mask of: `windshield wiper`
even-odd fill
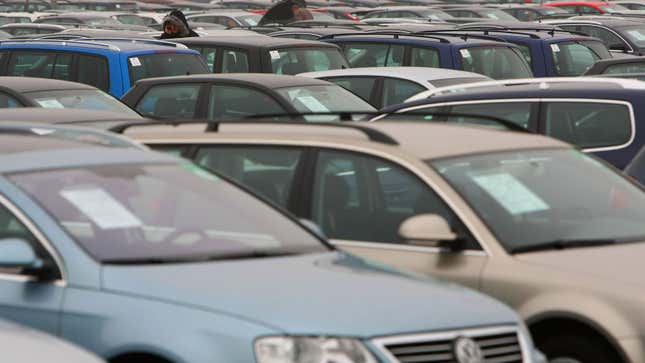
[[[288,256],[300,254],[296,252],[286,251],[252,251],[250,252],[246,252],[226,254],[222,254],[199,256],[173,257],[134,258],[112,259],[107,259],[102,261],[103,264],[118,265],[143,265],[166,264],[193,263],[228,260],[263,258]]]
[[[533,245],[521,246],[510,249],[510,253],[513,254],[535,252],[549,250],[560,250],[572,248],[576,248],[591,247],[616,244],[623,241],[616,239],[611,239],[561,239]]]

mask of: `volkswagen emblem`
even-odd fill
[[[482,351],[479,345],[473,340],[465,337],[461,337],[456,339],[454,343],[454,352],[456,359],[458,363],[484,363],[484,356]]]

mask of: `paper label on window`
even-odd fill
[[[141,63],[138,57],[133,57],[129,59],[132,66],[135,67],[141,66]]]
[[[644,41],[645,39],[645,34],[642,33],[638,30],[630,30],[626,32],[638,41]]]
[[[30,129],[34,134],[42,136],[52,134],[56,131],[50,129],[36,128],[32,128]]]
[[[471,55],[468,49],[461,49],[460,52],[462,57],[465,58],[470,58],[471,56]]]
[[[141,227],[143,223],[125,207],[108,193],[101,189],[86,189],[84,190],[68,190],[60,192],[61,196],[67,200],[77,208],[87,217],[101,229],[113,229]]]
[[[508,212],[513,215],[542,211],[550,209],[550,207],[537,195],[528,188],[520,181],[511,175],[506,173],[499,173],[474,177],[473,180],[499,203]]]
[[[553,52],[560,52],[560,48],[559,48],[558,44],[551,44],[551,48]]]
[[[315,98],[311,96],[297,96],[296,99],[304,105],[312,112],[329,112],[329,109],[326,107]]]
[[[272,60],[277,60],[281,58],[280,53],[277,51],[273,50],[269,52]]]
[[[57,99],[40,99],[35,101],[42,107],[45,108],[55,108],[60,109],[64,108],[64,105],[60,103]]]

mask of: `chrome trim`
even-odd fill
[[[403,113],[427,108],[431,108],[460,105],[496,103],[527,102],[565,102],[588,103],[617,104],[627,106],[629,112],[631,129],[629,140],[625,143],[613,146],[590,148],[582,148],[586,152],[597,152],[618,150],[627,148],[634,142],[636,130],[635,115],[633,107],[630,102],[619,100],[604,99],[570,98],[514,98],[512,99],[492,99],[468,101],[454,101],[420,105],[399,110],[395,113]],[[386,116],[386,114],[373,119],[375,121]]]
[[[430,342],[444,340],[454,340],[460,337],[477,338],[501,334],[516,333],[518,337],[523,362],[527,363],[531,362],[528,342],[527,337],[524,337],[520,329],[517,326],[510,325],[506,326],[502,326],[483,328],[462,329],[430,333],[412,334],[391,336],[377,337],[370,340],[373,345],[378,348],[379,352],[385,356],[392,363],[399,363],[398,359],[385,347],[391,344],[400,344]]]
[[[336,246],[341,246],[363,248],[368,248],[388,250],[393,250],[414,252],[427,253],[444,253],[443,249],[437,247],[410,245],[406,245],[390,243],[384,243],[364,241],[354,241],[346,240],[330,239],[331,243]],[[467,256],[480,257],[487,257],[487,253],[482,250],[466,250],[462,251],[458,251],[456,254]]]
[[[54,284],[61,284],[61,286],[66,286],[67,282],[67,271],[65,270],[62,258],[58,252],[51,243],[32,221],[16,206],[8,199],[4,195],[0,194],[0,204],[6,208],[35,236],[38,241],[53,258],[61,274],[61,279],[50,282]],[[16,280],[13,278],[7,278],[8,275],[15,276],[21,276],[23,275],[0,274],[0,278],[5,279],[9,279]],[[25,276],[30,282],[29,278],[33,279],[31,276]]]

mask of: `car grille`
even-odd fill
[[[459,363],[454,352],[454,344],[456,339],[463,337],[472,339],[480,348],[484,357],[484,363],[523,363],[523,343],[515,327],[504,328],[478,329],[430,334],[423,334],[381,338],[373,341],[393,362],[404,363]]]

